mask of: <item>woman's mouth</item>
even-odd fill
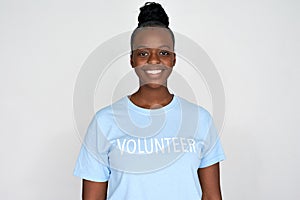
[[[160,73],[163,71],[160,69],[156,69],[158,70],[145,70],[146,73],[149,74],[155,75]]]

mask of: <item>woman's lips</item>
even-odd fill
[[[155,75],[159,74],[164,70],[160,69],[155,69],[157,70],[146,70],[144,71],[148,74]]]

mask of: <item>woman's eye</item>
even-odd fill
[[[165,56],[169,56],[170,54],[170,52],[168,51],[160,51],[160,55]]]
[[[144,57],[148,56],[148,52],[144,51],[140,51],[139,53],[138,51],[138,56],[143,57]]]

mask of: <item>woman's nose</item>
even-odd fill
[[[160,63],[160,59],[156,51],[152,51],[151,50],[150,55],[148,59],[148,63],[151,64],[159,64]]]

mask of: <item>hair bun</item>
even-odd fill
[[[144,6],[140,8],[140,13],[138,17],[138,22],[139,20],[138,27],[143,27],[144,24],[153,23],[154,26],[158,21],[159,24],[163,24],[167,29],[169,25],[169,18],[162,6],[158,3],[152,2],[146,2]]]

